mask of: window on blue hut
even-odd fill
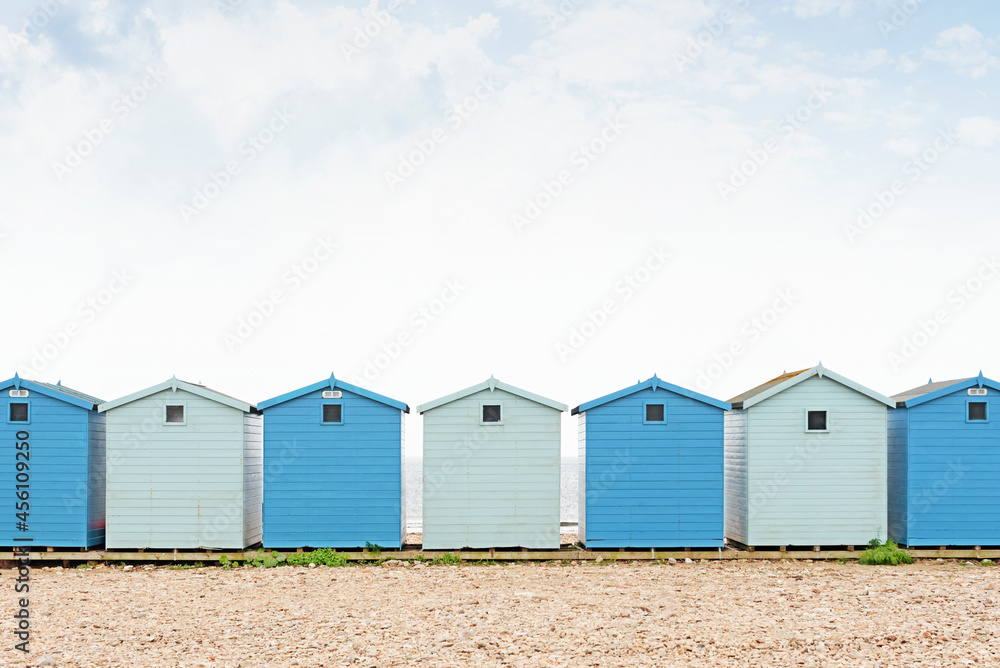
[[[661,423],[665,422],[665,404],[661,403],[647,403],[645,406],[645,422],[650,423]]]
[[[167,424],[184,425],[186,418],[184,405],[165,405],[165,423]]]
[[[339,424],[343,422],[342,408],[342,404],[336,403],[338,404],[323,404],[323,424]]]
[[[828,431],[827,411],[808,411],[807,418],[807,431],[823,432]]]
[[[970,401],[968,404],[968,421],[988,421],[987,403],[982,401]]]
[[[29,408],[27,403],[10,403],[9,408],[9,422],[14,423],[25,423],[29,422]]]
[[[502,423],[502,404],[482,404],[482,423]]]

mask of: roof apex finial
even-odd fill
[[[985,378],[984,377],[982,370],[981,369],[977,378],[978,385],[979,389],[983,387]]]
[[[816,368],[817,373],[820,378],[823,378],[826,370],[821,360],[820,360]]]
[[[660,380],[655,372],[651,379],[651,388],[654,393],[660,385]]]
[[[331,390],[335,389],[337,381],[333,372],[331,372],[329,380],[329,386]]]
[[[15,371],[14,382],[14,389],[16,390],[20,390],[21,380],[20,375],[16,372]]]
[[[491,394],[495,389],[499,381],[494,377],[492,373],[487,382]]]
[[[170,382],[171,382],[171,387],[172,391],[176,393],[178,389],[180,381],[179,380],[176,376],[177,375],[173,375]]]

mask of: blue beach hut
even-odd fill
[[[981,372],[978,377],[927,384],[892,397],[898,408],[889,411],[889,525],[891,539],[908,546],[967,546],[1000,545],[1000,383],[984,377]]]
[[[731,405],[667,382],[655,377],[574,408],[572,414],[579,416],[579,537],[586,547],[721,547],[724,543],[724,415]]]
[[[388,548],[402,547],[406,528],[403,464],[405,429],[403,414],[410,411],[406,404],[331,377],[258,404],[264,416],[264,546],[278,548],[309,547],[362,548],[369,543]]]
[[[4,479],[2,495],[11,514],[26,513],[17,521],[5,522],[2,537],[3,545],[87,548],[101,544],[105,537],[105,420],[96,410],[100,400],[63,386],[22,379],[16,376],[0,384],[0,432],[9,452],[0,466]],[[25,520],[26,530],[21,530],[20,519]]]

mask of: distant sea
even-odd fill
[[[407,457],[405,462],[407,523],[407,532],[422,532],[422,458]],[[562,461],[561,484],[561,521],[565,527],[568,524],[575,527],[578,520],[578,472],[577,467],[578,459],[574,457],[564,457]]]

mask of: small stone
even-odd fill
[[[123,568],[124,571],[128,571],[133,570],[134,566],[132,565],[125,565]]]
[[[55,666],[57,665],[55,661],[52,657],[48,655],[44,655],[36,664],[36,666]]]
[[[685,558],[685,563],[694,563],[692,559],[690,558]]]
[[[676,559],[671,557],[671,558],[668,559],[668,564],[673,565],[678,563]]]
[[[602,557],[598,557],[595,561],[595,563],[602,563],[604,560],[604,558]]]
[[[309,563],[308,566],[310,568],[315,568],[318,566],[314,563]]]

